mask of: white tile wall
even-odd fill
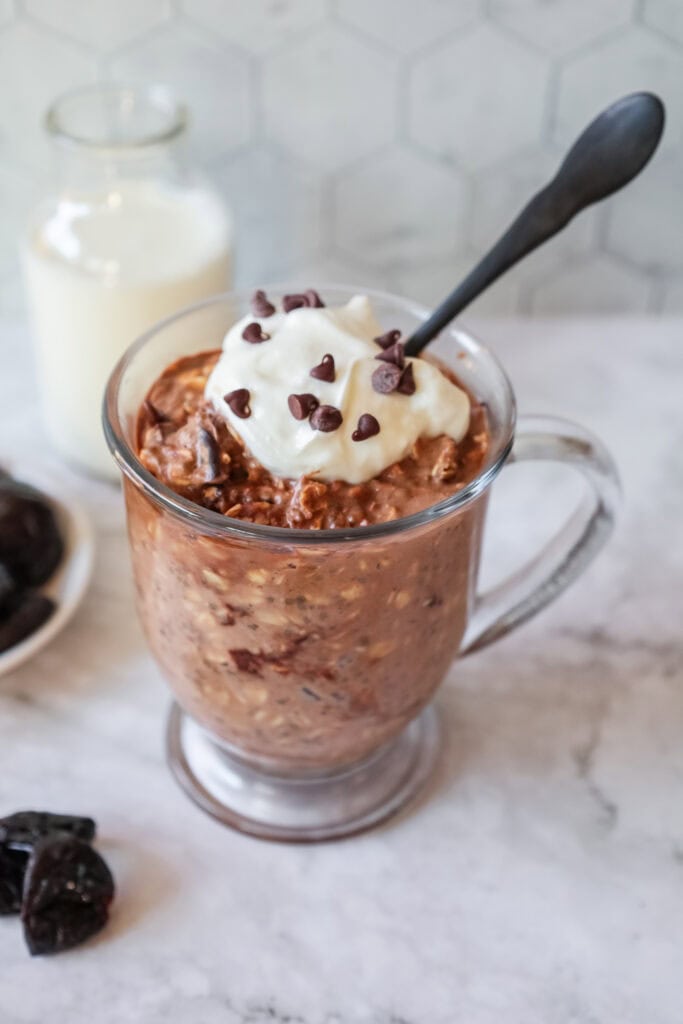
[[[106,4],[89,0],[25,0],[26,13],[38,22],[58,33],[64,32],[74,39],[96,51],[112,50],[127,44],[145,32],[163,23],[170,15],[170,0],[119,0]]]
[[[500,281],[477,303],[479,310],[499,313],[683,312],[683,0],[115,0],[0,0],[0,311],[15,314],[22,307],[16,267],[16,237],[26,209],[49,175],[49,157],[39,129],[42,112],[56,93],[91,80],[166,81],[191,104],[195,150],[233,206],[239,239],[238,279],[246,284],[287,276],[311,284],[331,278],[397,289],[431,304],[465,273],[533,192],[554,172],[564,149],[593,114],[625,91],[649,87],[664,96],[669,112],[666,145],[640,181],[605,206],[585,213],[559,238]]]
[[[464,236],[470,196],[470,184],[465,176],[401,145],[396,145],[366,158],[363,164],[339,176],[334,191],[334,216],[333,237],[341,250],[353,257],[389,270],[421,263],[428,260],[448,260],[458,252],[458,240]]]
[[[411,138],[436,157],[458,164],[474,175],[506,159],[522,148],[535,142],[541,135],[550,62],[545,56],[494,25],[482,22],[469,30],[464,30],[419,55],[411,72],[409,110]]]
[[[344,168],[392,140],[396,131],[396,61],[341,26],[330,24],[319,28],[302,40],[293,40],[266,59],[262,71],[264,126],[267,135],[279,141],[291,153],[328,172]]]

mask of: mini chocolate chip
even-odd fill
[[[331,432],[339,428],[343,421],[342,413],[335,407],[328,405],[320,405],[311,415],[310,422],[313,429],[323,432]]]
[[[287,399],[289,409],[296,420],[306,420],[314,410],[318,407],[319,403],[318,399],[313,394],[307,393],[301,394],[290,394]]]
[[[313,289],[307,289],[304,294],[307,300],[308,305],[313,308],[324,308],[325,304],[318,293]]]
[[[405,395],[411,395],[415,393],[416,387],[414,376],[412,362],[407,364],[402,373],[400,381],[397,388],[398,392]]]
[[[401,342],[397,342],[377,354],[375,359],[392,363],[402,369],[405,364],[405,356],[404,347]]]
[[[362,441],[376,435],[380,432],[380,425],[377,419],[371,414],[361,414],[359,419],[357,428],[352,434],[352,440],[356,442]]]
[[[397,343],[401,336],[401,331],[395,329],[387,332],[383,335],[379,336],[374,339],[375,343],[383,349],[386,349]]]
[[[275,307],[267,298],[266,293],[262,290],[257,290],[252,297],[251,302],[252,311],[255,316],[263,318],[267,318],[275,313]]]
[[[298,308],[308,307],[309,303],[306,294],[291,294],[283,296],[282,306],[285,313],[288,313]]]
[[[375,391],[381,394],[389,394],[393,392],[398,388],[402,373],[401,369],[393,363],[383,363],[372,373],[372,386]]]
[[[238,388],[224,395],[224,400],[228,405],[233,413],[240,418],[248,418],[251,414],[251,410],[249,405],[250,393],[248,389],[244,388]]]
[[[329,353],[324,355],[321,362],[310,370],[310,376],[322,381],[329,382],[334,382],[336,374],[334,357]]]
[[[263,342],[269,340],[271,336],[263,331],[261,325],[256,322],[252,322],[245,327],[242,333],[242,338],[246,341],[253,344]]]

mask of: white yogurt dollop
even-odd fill
[[[342,480],[355,485],[368,480],[407,455],[417,438],[445,435],[459,442],[468,430],[471,408],[467,395],[444,376],[437,367],[421,359],[405,360],[412,363],[416,388],[412,396],[399,393],[379,394],[372,387],[372,373],[384,364],[375,357],[382,351],[373,340],[392,325],[379,326],[367,296],[355,296],[345,307],[303,308],[262,318],[247,315],[230,329],[224,340],[222,353],[208,380],[205,395],[252,454],[271,474],[293,479],[306,475],[325,481]],[[334,406],[344,418],[340,428],[327,433],[313,429],[308,420],[296,420],[287,405],[290,394],[313,394],[322,405]],[[236,416],[223,397],[241,387],[249,390],[251,414],[247,419]],[[379,421],[380,433],[359,442],[351,439],[360,417],[369,413]],[[333,355],[336,373],[334,383],[311,378],[310,370],[321,362],[326,353]],[[271,339],[257,344],[246,342],[241,335],[247,325],[256,322]]]

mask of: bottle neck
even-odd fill
[[[105,85],[90,87],[64,95],[53,104],[46,117],[46,127],[53,146],[55,174],[60,191],[101,189],[121,180],[156,179],[182,181],[187,165],[184,142],[186,123],[185,109],[162,87],[154,86],[143,89]]]
[[[186,183],[189,175],[184,139],[177,139],[169,144],[121,149],[76,144],[66,144],[61,140],[55,141],[53,147],[53,167],[55,183],[59,192],[85,192],[106,190],[123,181],[157,180],[170,184],[182,185]]]

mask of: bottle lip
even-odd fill
[[[167,144],[182,134],[187,127],[188,115],[186,106],[176,98],[171,90],[161,83],[140,87],[132,85],[107,83],[85,86],[63,93],[51,105],[46,112],[44,122],[47,133],[56,142],[65,146],[120,152]]]

